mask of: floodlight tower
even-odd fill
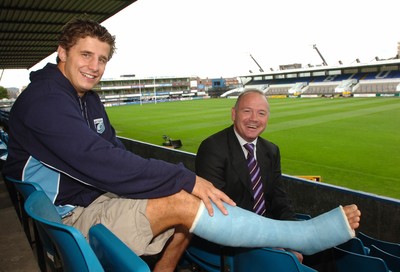
[[[259,64],[254,58],[251,54],[249,54],[252,59],[256,64],[259,68],[260,73],[261,72],[265,72],[264,71],[260,65]]]
[[[323,62],[323,65],[326,66],[328,65],[324,58],[318,49],[315,43],[313,46],[313,49],[315,49],[319,55]]]

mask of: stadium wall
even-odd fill
[[[336,207],[340,204],[344,205],[353,203],[357,204],[362,212],[361,226],[359,230],[373,237],[384,240],[400,243],[400,216],[400,200],[384,197],[318,182],[311,181],[287,175],[283,175],[283,181],[288,195],[292,202],[296,212],[309,214],[315,216]],[[133,140],[123,137],[119,137],[127,149],[145,158],[154,158],[164,160],[173,163],[178,163],[182,162],[188,169],[194,171],[195,167],[195,154],[170,148]]]

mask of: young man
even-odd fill
[[[308,232],[294,243],[287,240],[287,228],[298,227],[291,224],[280,224],[237,208],[232,200],[206,180],[197,176],[180,164],[176,165],[153,159],[144,159],[126,150],[117,138],[98,95],[91,89],[100,81],[107,63],[115,51],[115,40],[105,28],[90,20],[77,19],[68,23],[62,31],[58,48],[57,65],[51,64],[31,74],[31,83],[18,98],[11,110],[9,122],[10,136],[8,158],[2,174],[15,178],[39,183],[58,209],[64,223],[73,225],[85,235],[93,224],[102,223],[118,236],[139,255],[153,255],[163,251],[154,271],[173,271],[188,242],[189,232],[217,243],[230,246],[267,246],[295,248],[306,253],[311,253],[343,242],[354,236],[354,229],[359,226],[360,212],[355,205],[338,208],[320,216],[315,221],[306,223],[304,227]],[[324,241],[331,230],[337,234],[334,240]],[[242,235],[243,227],[254,230],[249,236]]]

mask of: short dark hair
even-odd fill
[[[115,36],[111,35],[106,28],[95,21],[89,19],[83,18],[74,18],[64,25],[61,33],[59,38],[58,45],[65,49],[67,51],[77,43],[79,39],[84,38],[88,36],[99,39],[100,41],[105,42],[109,44],[111,48],[109,53],[108,60],[110,60],[114,53],[116,49],[115,44]],[[57,55],[57,64],[60,60]]]

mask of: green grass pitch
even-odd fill
[[[301,99],[270,99],[271,112],[268,126],[262,136],[280,146],[282,161],[282,173],[292,175],[321,175],[323,182],[362,191],[400,199],[400,102],[398,98],[341,98],[329,99],[325,98]],[[235,99],[207,99],[188,101],[124,106],[107,108],[110,119],[118,135],[142,141],[161,145],[163,141],[162,135],[167,135],[174,139],[180,139],[183,144],[181,150],[195,153],[201,141],[210,135],[232,124],[230,110],[234,103]]]

